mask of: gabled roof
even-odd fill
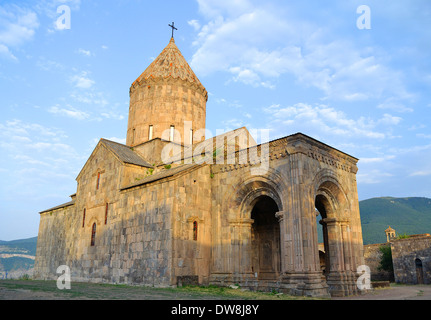
[[[169,43],[160,54],[147,68],[138,78],[133,84],[137,82],[141,82],[142,80],[155,79],[160,78],[164,79],[169,77],[174,78],[179,78],[196,84],[200,86],[205,89],[187,62],[176,45],[174,40],[172,37]]]
[[[91,155],[86,162],[77,177],[78,180],[84,169],[90,160],[95,153],[98,148],[102,145],[108,149],[117,159],[123,163],[135,165],[148,168],[153,168],[153,166],[140,156],[137,152],[133,151],[133,148],[116,142],[104,139],[100,139],[99,143],[93,151]]]
[[[134,153],[133,148],[119,143],[104,139],[101,139],[101,142],[106,146],[114,153],[116,154],[120,161],[124,162],[125,163],[136,165],[144,167],[152,168],[153,166],[146,161],[140,156],[135,152]]]

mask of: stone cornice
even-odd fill
[[[358,159],[307,136],[300,133],[275,140],[269,142],[269,155],[263,157],[259,156],[263,145],[259,145],[241,150],[237,151],[239,161],[234,164],[221,164],[213,167],[213,173],[227,172],[255,165],[262,164],[262,159],[271,161],[286,157],[290,155],[301,153],[308,157],[328,165],[332,166],[337,169],[356,174],[358,170],[357,165]],[[258,150],[253,150],[258,156],[251,159],[247,156],[254,147]]]
[[[170,76],[164,77],[151,77],[146,79],[136,80],[131,86],[129,90],[129,95],[131,95],[137,88],[142,87],[150,87],[154,85],[165,85],[172,84],[181,85],[189,88],[195,91],[200,92],[208,101],[208,93],[205,87],[201,83],[191,82],[187,80],[177,77],[177,78]]]

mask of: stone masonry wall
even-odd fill
[[[417,284],[418,282],[415,260],[420,259],[422,263],[422,267],[424,284],[431,284],[431,236],[420,236],[416,237],[412,237],[404,239],[391,240],[392,255],[394,268],[395,281],[398,283],[411,284]]]
[[[70,207],[58,209],[48,213],[41,214],[40,220],[36,256],[35,260],[33,278],[46,280],[51,279],[55,279],[59,276],[56,273],[57,268],[61,265],[66,264],[66,258],[65,254],[66,248],[66,244],[64,240],[69,230],[68,226],[75,211],[75,206],[68,206]]]

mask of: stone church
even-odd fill
[[[57,268],[63,265],[70,267],[72,282],[117,283],[161,287],[190,284],[227,286],[233,284],[256,290],[274,290],[296,295],[319,296],[343,296],[357,293],[357,267],[364,264],[362,234],[356,180],[358,159],[303,134],[298,133],[258,145],[247,129],[242,128],[211,137],[205,137],[206,105],[208,94],[171,38],[169,44],[130,87],[130,101],[126,145],[101,139],[76,178],[77,188],[69,202],[41,212],[34,275],[35,279],[58,279]]]

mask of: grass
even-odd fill
[[[137,286],[106,284],[83,283],[71,282],[71,289],[59,290],[55,281],[23,280],[0,280],[0,299],[20,299],[37,299],[83,300],[313,300],[312,298],[292,296],[281,294],[246,290],[241,288],[235,289],[227,287],[209,286],[204,287],[196,286],[189,286],[174,288],[157,288]]]

